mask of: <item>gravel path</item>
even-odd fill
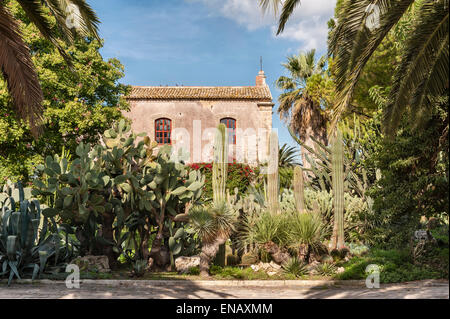
[[[384,299],[415,299],[420,298],[449,299],[449,282],[442,280],[429,280],[397,284],[382,284],[379,289],[369,289],[359,285],[338,284],[326,287],[322,284],[311,284],[305,283],[280,285],[275,282],[268,282],[253,286],[248,282],[241,284],[230,282],[212,282],[178,281],[154,283],[150,281],[141,282],[129,280],[125,282],[105,281],[100,283],[92,281],[81,283],[80,288],[68,289],[62,282],[42,283],[14,283],[8,288],[4,282],[0,283],[0,299],[8,298],[33,299],[91,299],[116,298],[131,299],[192,298],[233,299],[237,298],[258,299],[272,299],[276,298],[297,299],[339,299],[343,298]]]

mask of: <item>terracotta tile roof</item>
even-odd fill
[[[185,87],[181,86],[173,87],[153,87],[133,86],[130,95],[127,96],[128,99],[161,99],[165,100],[178,99],[213,99],[250,100],[271,101],[272,99],[270,89],[266,86],[259,86],[223,87]]]

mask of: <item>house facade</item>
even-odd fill
[[[131,92],[127,97],[130,107],[130,111],[123,114],[132,121],[132,128],[135,133],[146,132],[151,139],[157,141],[159,145],[169,144],[177,148],[182,148],[190,154],[189,163],[211,162],[212,158],[212,147],[217,126],[222,123],[227,126],[230,160],[255,164],[265,161],[267,150],[267,139],[272,127],[272,96],[269,88],[265,81],[266,77],[263,71],[259,71],[254,86],[216,87],[154,86],[133,86]]]

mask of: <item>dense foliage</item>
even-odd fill
[[[248,187],[254,182],[255,182],[258,176],[259,169],[242,163],[232,162],[234,163],[228,163],[228,176],[227,180],[226,187],[230,192],[230,194],[234,194],[236,188],[240,194],[246,193]],[[202,198],[205,200],[211,200],[213,196],[212,185],[212,163],[195,163],[187,165],[193,170],[199,170],[205,178],[205,184],[203,188],[203,193]]]
[[[78,39],[72,46],[62,45],[70,56],[72,63],[71,69],[52,43],[41,36],[37,28],[32,24],[19,5],[14,1],[9,1],[8,5],[13,15],[21,22],[20,27],[25,41],[31,50],[33,62],[36,68],[44,95],[43,133],[38,139],[34,139],[27,123],[19,118],[14,110],[13,105],[4,80],[0,77],[0,180],[10,179],[15,181],[20,180],[28,182],[34,174],[33,169],[35,165],[43,163],[46,156],[61,153],[63,146],[73,154],[79,142],[95,143],[103,131],[110,127],[111,121],[121,118],[121,110],[127,109],[127,103],[120,97],[128,91],[127,86],[118,83],[119,79],[123,77],[124,68],[117,59],[104,60],[99,52],[102,46],[99,41],[91,38]],[[56,28],[55,18],[49,14],[48,20],[52,28]]]

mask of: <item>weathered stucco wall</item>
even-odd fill
[[[244,161],[250,163],[256,163],[263,160],[266,147],[265,140],[272,127],[272,103],[243,100],[203,100],[199,101],[191,100],[158,100],[136,99],[130,101],[130,111],[123,114],[132,120],[132,130],[137,133],[146,132],[153,141],[155,137],[155,120],[159,118],[169,118],[172,122],[172,140],[175,147],[189,148],[191,162],[210,161],[211,151],[209,145],[213,144],[214,132],[207,129],[216,128],[222,118],[229,117],[236,119],[237,140],[235,149],[229,149],[238,161]],[[181,136],[176,133],[184,131],[185,135]]]

